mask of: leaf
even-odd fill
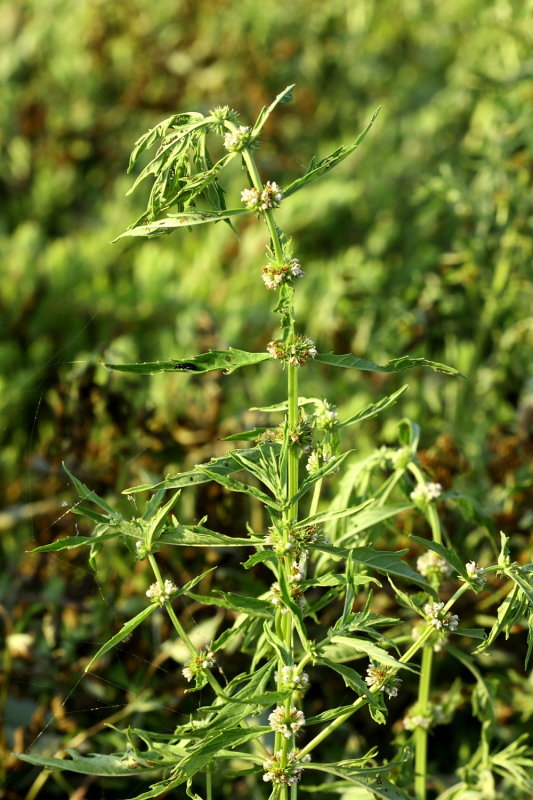
[[[233,434],[222,438],[222,441],[254,441],[263,433],[268,429],[264,427],[258,427],[253,429]]]
[[[276,108],[277,105],[286,103],[292,100],[292,90],[295,84],[291,84],[278,94],[272,103],[268,107],[261,110],[255,123],[252,130],[252,136],[255,138],[259,134],[272,111]]]
[[[354,561],[362,564],[383,574],[395,576],[416,584],[429,593],[433,593],[434,591],[424,578],[410,567],[407,563],[402,560],[402,556],[409,552],[407,549],[399,551],[386,551],[376,550],[367,546],[352,548],[350,551],[353,557]]]
[[[214,471],[202,466],[197,468],[207,477],[223,486],[230,491],[244,493],[249,495],[259,500],[264,504],[275,509],[279,509],[279,505],[277,501],[269,497],[259,489],[251,485]],[[241,470],[240,465],[236,469]]]
[[[147,766],[137,761],[134,757],[111,755],[90,754],[84,757],[72,749],[65,749],[70,758],[66,759],[46,757],[30,754],[17,754],[17,758],[34,765],[53,770],[73,772],[88,775],[103,776],[130,776],[144,772],[153,771],[154,766]]]
[[[195,356],[164,361],[138,363],[130,364],[104,364],[107,368],[119,371],[141,374],[153,374],[163,372],[185,372],[193,374],[200,374],[215,370],[223,370],[225,374],[229,374],[240,368],[261,362],[270,359],[269,353],[252,353],[229,347],[227,351],[212,350],[207,353]]]
[[[340,545],[341,543],[345,546],[349,546],[346,541],[373,526],[383,521],[406,511],[412,508],[414,504],[403,504],[384,506],[373,505],[360,513],[355,519],[352,527],[335,541]]]
[[[375,417],[377,415],[387,408],[394,404],[403,393],[407,390],[408,386],[404,385],[400,389],[376,402],[368,405],[355,414],[339,423],[339,427],[343,427]]]
[[[443,558],[457,573],[459,575],[465,579],[468,579],[468,574],[464,564],[460,558],[454,550],[441,544],[428,539],[412,535],[411,538],[424,547],[435,552]]]
[[[40,546],[29,551],[30,553],[59,551],[67,549],[71,549],[82,546],[92,545],[107,539],[111,539],[120,536],[120,531],[110,533],[102,534],[97,537],[93,536],[72,536],[57,540],[49,544]]]
[[[80,497],[84,500],[90,500],[104,510],[108,512],[115,520],[118,516],[112,507],[92,490],[91,490],[83,483],[71,473],[64,462],[62,462],[63,468],[73,483]]]
[[[359,505],[351,508],[347,508],[336,510],[320,512],[305,519],[298,523],[297,528],[303,528],[310,525],[318,525],[324,522],[338,519],[354,515],[359,513],[366,507],[375,502],[373,498],[370,498]]]
[[[373,662],[397,668],[402,668],[417,673],[416,669],[399,661],[382,648],[364,639],[356,637],[351,637],[336,635],[331,638],[332,644],[339,644],[352,649],[358,652],[366,654]]]
[[[153,603],[143,609],[138,615],[126,622],[117,634],[116,634],[101,647],[85,668],[85,672],[88,672],[94,663],[103,655],[113,648],[124,639],[159,607],[157,604]]]
[[[215,532],[201,526],[184,526],[180,524],[172,529],[166,530],[162,536],[157,540],[161,543],[178,546],[221,547],[232,547],[241,546],[254,547],[263,543],[262,539],[241,538],[229,536]]]
[[[112,240],[113,244],[123,238],[132,237],[147,237],[149,238],[169,233],[178,228],[217,222],[246,214],[251,212],[246,208],[241,208],[232,210],[186,212],[171,216],[136,226],[127,230]]]
[[[360,696],[366,697],[370,703],[376,703],[374,696],[369,690],[369,687],[357,671],[352,668],[334,661],[325,657],[321,657],[319,661],[342,676],[346,686],[354,691]]]
[[[282,401],[282,402],[272,405],[261,407],[251,407],[250,410],[270,413],[281,412],[286,412],[288,409],[288,401]],[[322,401],[317,398],[310,398],[298,397],[298,407],[301,407],[312,404],[317,405],[322,405]]]
[[[339,147],[329,155],[318,161],[314,157],[311,161],[304,175],[300,178],[295,180],[283,190],[284,197],[287,197],[318,179],[327,172],[334,168],[356,149],[364,139],[371,128],[379,112],[379,107],[372,117],[368,125],[359,135],[352,145],[344,146]]]
[[[451,367],[422,358],[414,358],[407,356],[403,356],[392,360],[381,366],[362,358],[360,358],[351,354],[339,355],[332,353],[326,354],[318,354],[314,357],[313,361],[344,368],[358,369],[364,371],[369,371],[383,373],[392,373],[406,370],[411,368],[424,367],[430,368],[436,372],[463,377],[459,371]]]
[[[176,488],[182,488],[187,486],[209,482],[210,478],[200,471],[201,468],[208,467],[211,472],[215,472],[222,475],[228,475],[239,470],[233,459],[228,455],[212,459],[210,462],[196,466],[193,470],[172,476],[159,483],[153,485],[145,484],[130,488],[124,491],[125,494],[132,494],[148,490],[153,491],[157,491]],[[260,448],[255,448],[244,449],[239,451],[248,458],[258,461],[261,457],[261,453]],[[276,447],[276,445],[271,445],[271,447]]]
[[[243,613],[252,616],[259,616],[266,617],[270,619],[274,616],[274,611],[270,602],[256,598],[248,597],[234,593],[224,592],[219,590],[215,595],[198,595],[191,592],[187,592],[187,596],[197,601],[203,605],[214,605],[218,607],[230,609],[239,613]]]

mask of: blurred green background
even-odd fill
[[[383,106],[375,127],[358,152],[330,175],[280,208],[279,223],[293,236],[307,277],[298,287],[298,311],[302,327],[322,351],[353,352],[379,362],[406,354],[439,360],[461,369],[469,382],[423,372],[394,377],[333,372],[315,365],[306,370],[302,392],[325,396],[350,412],[408,382],[409,389],[390,413],[358,431],[355,446],[363,453],[376,443],[394,443],[398,421],[404,415],[423,425],[423,459],[434,478],[472,493],[518,543],[527,541],[532,526],[533,380],[532,194],[533,112],[533,4],[528,0],[347,0],[275,2],[105,0],[4,0],[0,7],[0,257],[2,265],[0,304],[1,534],[5,568],[0,578],[1,612],[7,634],[27,633],[26,648],[6,654],[1,704],[5,712],[3,752],[26,747],[43,728],[53,741],[95,723],[85,707],[122,702],[116,688],[85,679],[84,698],[64,717],[60,705],[81,673],[78,661],[104,639],[143,582],[111,551],[99,593],[84,556],[71,551],[59,558],[24,556],[24,551],[74,529],[76,522],[61,505],[73,498],[60,461],[99,492],[110,495],[148,477],[179,470],[225,449],[219,438],[255,422],[246,408],[280,400],[285,390],[274,367],[256,368],[228,377],[159,376],[143,379],[105,372],[101,360],[124,361],[179,357],[229,345],[262,351],[274,332],[273,298],[262,286],[265,232],[251,219],[239,228],[240,242],[223,224],[149,241],[109,242],[135,219],[143,206],[143,196],[124,197],[131,181],[125,173],[132,144],[151,125],[177,111],[203,110],[227,103],[238,110],[245,125],[287,84],[296,83],[293,103],[279,108],[266,125],[257,158],[263,177],[284,184],[298,176],[311,158],[353,140],[379,105]],[[10,760],[7,798],[20,799],[30,786],[35,774]],[[244,177],[236,170],[229,176],[228,205],[236,205]],[[197,512],[215,508],[219,498],[213,490],[196,499]],[[45,796],[67,797],[65,788],[49,782]],[[217,507],[220,526],[231,526],[231,510]]]

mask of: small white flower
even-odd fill
[[[402,681],[397,677],[391,673],[390,668],[376,665],[372,661],[367,669],[367,675],[365,681],[369,687],[376,687],[377,689],[386,693],[388,697],[396,697]]]
[[[417,558],[417,569],[423,576],[427,577],[436,576],[440,578],[451,574],[451,569],[447,561],[437,554],[436,552],[430,550]]]
[[[421,715],[414,715],[412,716],[406,716],[403,721],[404,728],[407,730],[413,730],[417,727],[421,727],[425,730],[428,730],[430,726],[432,721],[431,717],[425,717]]]
[[[251,128],[248,126],[239,126],[237,130],[226,133],[224,139],[224,147],[231,152],[237,152],[241,150],[249,144],[251,132]]]
[[[426,484],[417,484],[417,485],[410,495],[411,499],[416,502],[430,502],[430,501],[438,498],[442,492],[442,487],[440,483],[429,482]]]
[[[185,678],[189,682],[193,680],[194,674],[192,670],[189,666],[187,666],[182,669],[182,673]]]
[[[285,665],[287,666],[282,667],[281,674],[281,683],[284,688],[290,688],[294,690],[301,691],[305,690],[309,685],[309,678],[307,673],[303,672],[299,673],[295,666]],[[278,680],[279,674],[276,671],[275,676],[276,683]]]
[[[466,562],[465,566],[468,577],[471,583],[475,588],[480,589],[486,584],[485,570],[477,565],[475,561]]]
[[[178,587],[171,581],[166,579],[162,587],[157,583],[152,584],[146,592],[146,596],[150,599],[157,602],[162,605],[166,602],[169,601],[172,595],[178,592]]]
[[[307,461],[306,466],[306,470],[311,474],[315,474],[320,468],[320,459],[319,455],[317,451],[312,451]]]
[[[275,784],[289,785],[293,785],[301,779],[302,771],[300,764],[310,761],[310,757],[305,756],[300,759],[296,751],[291,751],[286,758],[286,764],[283,769],[281,766],[283,755],[283,750],[278,750],[263,763],[264,774],[262,779],[266,782],[271,782]]]
[[[260,194],[258,190],[254,188],[249,188],[251,189],[246,189],[241,192],[241,201],[247,208],[251,210],[255,210],[259,209],[260,203]]]
[[[260,196],[261,202],[261,209],[265,210],[277,207],[279,206],[283,197],[283,194],[279,186],[275,182],[267,181]]]
[[[430,624],[438,630],[445,628],[453,632],[457,629],[459,620],[458,616],[447,613],[443,616],[441,614],[444,604],[443,602],[433,602],[425,604],[424,609],[429,618]]]
[[[274,732],[279,732],[287,739],[296,734],[305,724],[305,717],[302,711],[292,706],[288,715],[283,706],[277,706],[271,713],[268,718],[270,726]]]

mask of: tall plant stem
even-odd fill
[[[419,725],[416,729],[414,737],[415,743],[415,794],[416,800],[426,800],[427,776],[427,748],[428,732],[426,728]],[[428,717],[429,697],[431,682],[431,675],[433,655],[433,649],[431,645],[425,645],[422,654],[422,658],[418,697],[418,714],[422,717]]]

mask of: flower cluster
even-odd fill
[[[314,418],[314,425],[317,429],[329,432],[331,432],[337,429],[339,421],[337,412],[334,405],[323,399],[319,408],[317,408]]]
[[[412,458],[412,450],[408,447],[404,447],[399,449],[385,448],[383,453],[387,461],[391,464],[394,469],[405,469],[411,460]]]
[[[451,574],[451,568],[446,560],[433,551],[431,550],[418,557],[416,564],[417,569],[424,577],[433,578],[437,578],[441,580],[445,577]]]
[[[458,628],[459,617],[450,613],[441,614],[444,607],[444,602],[431,602],[424,605],[424,611],[429,618],[430,624],[439,631],[445,628],[452,632],[453,632]]]
[[[329,540],[325,537],[317,526],[313,525],[309,525],[301,528],[292,528],[281,530],[272,527],[269,534],[265,538],[265,543],[270,544],[278,555],[283,555],[290,551],[295,557],[301,555],[307,555],[309,545],[320,543],[328,544]]]
[[[371,688],[374,686],[389,697],[396,697],[402,681],[393,674],[390,667],[379,666],[371,662],[367,668],[365,681]]]
[[[469,582],[474,589],[479,590],[483,588],[486,583],[485,570],[477,565],[475,561],[466,562],[465,566]]]
[[[429,482],[426,484],[417,484],[414,490],[410,493],[410,497],[415,503],[426,504],[433,500],[437,499],[442,494],[442,487],[440,483]]]
[[[303,672],[298,672],[297,667],[288,665],[281,668],[281,674],[276,671],[275,676],[276,683],[279,679],[283,689],[290,689],[302,692],[308,688],[309,684],[309,678],[307,673]]]
[[[267,181],[261,192],[255,188],[246,189],[241,192],[241,201],[249,210],[260,211],[265,211],[269,209],[279,207],[284,194],[276,182]]]
[[[250,145],[251,139],[251,126],[240,126],[234,131],[229,131],[225,134],[224,141],[224,147],[231,152],[238,152]]]
[[[306,603],[303,590],[301,588],[300,583],[305,576],[305,568],[303,562],[294,561],[291,566],[291,570],[288,577],[289,590],[291,597],[300,607],[304,607]],[[278,582],[274,582],[271,586],[271,592],[273,596],[271,601],[274,606],[282,606],[281,588]],[[288,614],[288,608],[282,608],[281,613]]]
[[[202,649],[190,663],[182,669],[182,673],[186,680],[190,682],[200,673],[204,670],[213,668],[216,664],[215,655],[209,648]]]
[[[283,756],[283,750],[278,750],[263,763],[264,774],[262,779],[266,782],[271,782],[275,784],[279,784],[292,785],[300,781],[303,770],[301,764],[310,761],[310,755],[299,758],[297,753],[294,750],[287,754],[285,766],[281,767]]]
[[[213,120],[213,126],[214,130],[221,134],[225,131],[225,121],[230,121],[235,123],[238,117],[238,113],[227,105],[216,107],[209,112],[209,114]]]
[[[287,262],[282,264],[278,264],[270,262],[262,269],[262,278],[267,289],[275,289],[282,285],[296,279],[303,277],[304,273],[301,267],[300,260],[293,258]]]
[[[424,717],[424,716],[415,714],[411,716],[406,716],[403,720],[403,725],[406,730],[413,730],[418,727],[428,730],[431,725],[433,721],[431,717]]]
[[[293,366],[303,366],[310,358],[314,358],[317,354],[317,350],[315,345],[311,339],[302,335],[297,335],[291,345],[280,340],[271,341],[267,346],[267,351],[271,358],[280,359]]]
[[[283,706],[277,706],[271,713],[268,718],[270,726],[274,732],[280,733],[287,739],[296,734],[305,724],[305,717],[302,711],[293,706],[290,709],[289,714]]]
[[[393,674],[390,667],[379,666],[371,662],[367,670],[367,675],[365,681],[369,687],[376,687],[378,690],[386,693],[388,697],[396,697],[402,681]]]
[[[163,587],[156,583],[152,584],[146,592],[146,596],[154,602],[157,602],[161,605],[170,600],[171,596],[177,592],[178,592],[178,587],[169,580],[165,580]]]

